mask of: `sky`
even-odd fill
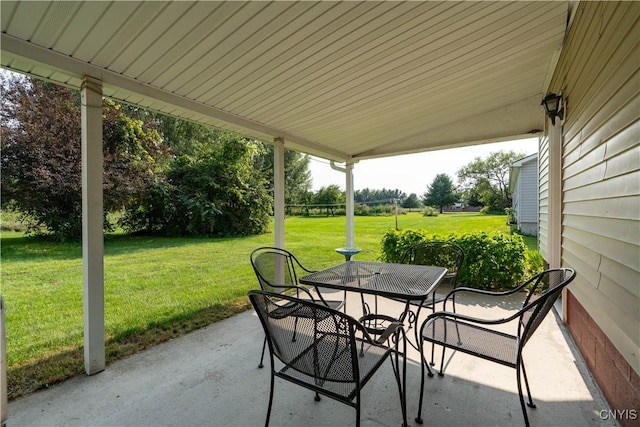
[[[408,195],[414,193],[420,198],[425,192],[437,174],[445,173],[457,184],[457,171],[476,159],[476,157],[485,158],[494,152],[511,150],[522,153],[526,156],[538,152],[538,138],[530,138],[521,140],[472,146],[376,159],[364,160],[355,164],[353,170],[355,191],[367,188],[372,190],[391,189],[398,189]],[[311,156],[309,167],[312,177],[312,190],[316,191],[323,187],[334,184],[345,190],[345,174],[332,169],[328,160]]]

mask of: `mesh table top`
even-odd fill
[[[385,263],[365,261],[347,261],[347,262],[310,274],[301,278],[300,283],[310,285],[403,299],[426,299],[444,277],[448,269],[442,267],[418,265]]]

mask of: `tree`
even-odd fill
[[[78,92],[57,85],[16,76],[2,76],[2,105],[1,138],[2,198],[4,204],[10,201],[29,219],[28,233],[43,234],[47,232],[60,240],[78,240],[81,236],[81,128],[80,97]],[[164,155],[164,149],[154,123],[128,117],[117,103],[105,100],[103,104],[104,194],[104,212],[119,209],[154,181],[158,161]],[[109,226],[105,219],[105,228]]]
[[[309,170],[309,165],[310,159],[308,155],[304,155],[293,150],[285,149],[284,157],[285,173],[285,203],[290,209],[291,205],[302,205],[310,202],[309,194],[311,190],[311,173]],[[259,172],[266,183],[268,191],[273,197],[274,181],[274,152],[272,144],[262,143],[258,143],[258,149],[255,161],[255,167]]]
[[[431,185],[428,186],[427,191],[423,196],[423,204],[426,206],[434,206],[439,207],[441,214],[443,211],[443,207],[448,206],[456,202],[459,198],[452,180],[447,174],[438,174],[434,179]]]
[[[500,151],[492,153],[485,159],[477,157],[474,161],[465,166],[458,171],[458,179],[462,186],[467,197],[474,197],[493,212],[504,212],[504,209],[511,206],[511,200],[508,190],[508,183],[510,167],[513,162],[525,156],[524,154],[511,151],[506,152]]]
[[[152,233],[167,236],[212,236],[251,235],[265,232],[269,223],[269,214],[271,210],[271,201],[265,189],[265,183],[254,170],[253,161],[255,146],[247,139],[223,132],[218,132],[215,143],[209,141],[202,146],[207,148],[196,156],[182,155],[172,161],[164,179],[149,187],[144,197],[137,203],[131,203],[123,218],[122,225],[127,231]]]
[[[415,193],[411,193],[402,203],[402,207],[408,209],[413,209],[418,208],[420,207],[420,203]]]
[[[316,194],[315,201],[314,199],[315,204],[322,205],[326,208],[327,215],[328,217],[330,212],[333,217],[335,214],[335,209],[339,206],[345,203],[345,194],[340,189],[337,185],[331,185],[321,188]]]
[[[402,203],[406,197],[406,194],[398,189],[392,190],[384,188],[381,190],[372,190],[368,188],[357,190],[354,193],[354,202],[370,205],[377,205],[392,204],[396,200],[400,203]]]

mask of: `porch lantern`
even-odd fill
[[[542,100],[541,105],[543,105],[545,109],[547,116],[551,119],[552,125],[555,125],[555,118],[558,117],[562,120],[564,116],[564,111],[562,107],[562,95],[557,95],[554,93],[550,93]]]

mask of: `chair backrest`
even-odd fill
[[[359,381],[357,344],[355,334],[358,325],[355,320],[341,312],[306,300],[301,300],[290,296],[262,291],[249,291],[249,297],[260,319],[266,334],[272,356],[276,357],[289,368],[315,379],[316,384],[322,386],[323,381],[330,381],[342,383],[354,383]],[[282,300],[287,300],[287,304],[281,305]]]
[[[455,287],[457,283],[459,274],[457,273],[461,270],[464,259],[464,252],[461,247],[453,243],[442,241],[429,241],[416,244],[410,247],[403,256],[401,263],[427,265],[443,267],[448,269],[447,277],[451,278],[451,284]]]
[[[253,269],[258,279],[261,289],[268,291],[281,293],[293,286],[298,286],[298,280],[294,263],[298,263],[293,254],[283,249],[271,247],[262,247],[256,249],[252,252],[250,257]]]
[[[523,303],[523,306],[521,310],[519,335],[521,340],[521,349],[527,341],[528,341],[550,310],[561,293],[562,289],[570,283],[575,277],[575,271],[570,268],[558,268],[554,269],[550,269],[538,274],[528,281],[530,288],[529,292]],[[538,293],[545,288],[544,292]]]

